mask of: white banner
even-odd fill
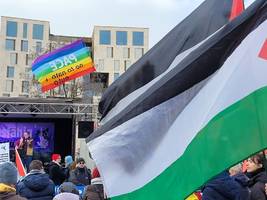
[[[0,163],[7,162],[11,161],[10,160],[9,149],[9,143],[0,143]]]

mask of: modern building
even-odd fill
[[[30,82],[32,78],[31,69],[30,65],[34,56],[42,52],[42,50],[47,43],[49,43],[49,22],[47,21],[33,20],[20,18],[6,17],[1,17],[0,45],[0,71],[1,69],[0,78],[0,96],[11,97],[17,97],[21,96],[28,97],[30,92]]]
[[[101,26],[95,26],[93,31],[92,40],[92,46],[94,62],[98,72],[106,73],[109,75],[108,80],[108,86],[122,74],[147,51],[149,47],[148,41],[149,35],[149,28],[125,27]]]
[[[73,81],[65,85],[66,89],[61,87],[42,94],[38,85],[33,79],[31,71],[31,64],[34,59],[40,55],[51,51],[74,41],[81,37],[54,35],[50,33],[50,25],[48,21],[35,20],[10,17],[1,17],[0,46],[0,69],[2,73],[0,75],[0,96],[11,97],[64,97],[70,98],[81,97],[82,91],[82,83],[83,79],[79,79],[74,83]],[[90,49],[91,48],[94,62],[98,73],[103,74],[97,74],[97,78],[93,77],[91,82],[91,86],[99,86],[99,84],[95,84],[94,80],[98,79],[104,80],[105,84],[100,89],[98,93],[91,93],[91,96],[100,96],[104,89],[123,73],[148,50],[148,28],[124,27],[102,26],[95,26],[93,31],[92,38],[88,37],[82,37]],[[89,87],[87,90],[94,89]]]

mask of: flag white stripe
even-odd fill
[[[143,186],[156,177],[182,155],[185,150],[195,136],[215,115],[252,92],[262,87],[267,85],[267,68],[266,61],[257,57],[262,46],[267,37],[267,22],[265,21],[254,31],[247,37],[228,59],[223,66],[209,82],[189,104],[175,120],[170,127],[152,153],[146,147],[153,143],[153,131],[163,125],[163,132],[168,126],[175,114],[170,117],[170,120],[156,121],[153,116],[157,115],[160,119],[164,119],[167,115],[160,113],[166,109],[174,108],[173,105],[176,101],[176,97],[130,120],[90,142],[89,147],[90,151],[95,159],[101,174],[104,178],[105,182],[106,191],[109,197],[115,196],[131,192]],[[151,157],[140,162],[138,158],[130,153],[139,152],[134,148],[139,148],[143,155],[147,155],[146,149]],[[124,160],[128,156],[130,161],[134,163],[134,167],[123,165],[128,162]],[[150,140],[146,140],[145,137],[150,137]]]
[[[128,106],[132,101],[140,96],[144,93],[152,86],[156,83],[162,78],[164,78],[165,75],[175,67],[186,57],[192,52],[195,50],[210,38],[222,29],[225,26],[223,26],[214,33],[196,45],[189,49],[176,56],[175,58],[167,70],[148,83],[129,94],[118,102],[101,121],[101,124],[105,124],[108,121],[114,117]]]

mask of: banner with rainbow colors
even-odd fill
[[[42,92],[48,91],[61,85],[68,81],[69,81],[87,74],[96,71],[92,61],[91,56],[89,49],[85,45],[82,39],[81,39],[74,42],[56,50],[38,57],[32,64],[32,71],[35,77],[42,86]]]

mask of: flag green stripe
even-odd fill
[[[214,117],[196,136],[189,145],[182,156],[177,160],[161,174],[153,180],[141,188],[133,192],[112,198],[112,200],[137,200],[158,199],[179,200],[183,199],[191,192],[203,184],[206,180],[211,178],[215,175],[232,165],[240,161],[251,154],[267,147],[267,87],[262,87],[224,110]],[[192,118],[188,117],[188,126],[190,126],[190,121]]]

